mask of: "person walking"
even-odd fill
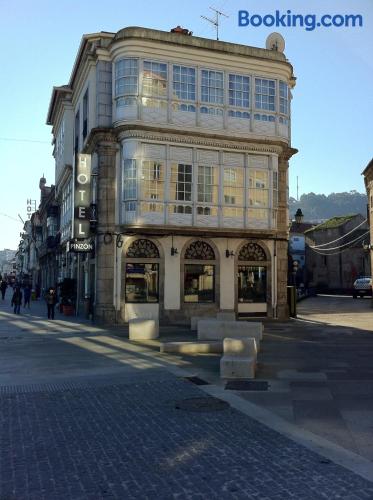
[[[3,302],[4,301],[6,292],[8,286],[7,282],[3,279],[1,282],[0,289],[2,297]]]
[[[22,302],[22,292],[19,286],[17,286],[14,291],[12,298],[11,305],[14,306],[14,313],[16,314],[20,314],[20,309]]]
[[[24,309],[26,306],[27,305],[30,310],[31,289],[32,288],[28,285],[27,284],[24,288]]]
[[[50,287],[45,295],[45,299],[47,304],[48,319],[54,319],[55,305],[57,302],[57,297],[56,290],[52,287]]]

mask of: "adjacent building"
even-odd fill
[[[126,321],[135,316],[158,317],[163,321],[184,321],[192,315],[232,310],[239,316],[257,316],[283,319],[287,317],[288,219],[287,194],[289,158],[297,151],[291,147],[291,90],[295,84],[293,69],[286,57],[274,47],[270,50],[194,37],[187,29],[171,33],[150,29],[129,27],[114,33],[102,32],[83,36],[68,85],[53,88],[47,120],[52,127],[56,168],[56,197],[60,206],[59,280],[68,277],[76,280],[77,308],[89,298],[96,318],[105,321]],[[91,252],[70,251],[76,241],[95,242]],[[79,187],[82,179],[90,185],[83,195]],[[89,164],[86,177],[78,173]]]
[[[365,244],[370,240],[369,231],[369,225],[365,217],[360,214],[334,217],[306,231],[306,258],[307,274],[310,287],[315,287],[317,291],[327,291],[350,292],[357,277],[366,275],[370,273],[370,255],[365,249]]]
[[[373,234],[373,158],[364,170],[362,175],[364,175],[364,179],[368,200],[368,205],[367,210],[368,218],[370,233],[370,238],[367,239],[367,246],[366,250],[370,255],[370,261],[371,265],[370,272],[370,276],[373,276],[373,246],[372,242],[373,240],[371,235]],[[372,307],[373,305],[373,296],[372,298]]]

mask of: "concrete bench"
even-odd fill
[[[129,320],[129,340],[147,340],[154,339],[158,338],[159,334],[159,324],[157,319],[152,319],[134,318]]]
[[[250,337],[255,338],[258,347],[263,335],[263,327],[262,323],[258,322],[232,321],[206,320],[207,319],[198,321],[198,340],[222,340],[226,338],[248,338]]]
[[[216,316],[217,321],[218,320],[229,321],[234,321],[236,320],[236,316],[234,312],[218,312]]]
[[[162,342],[160,346],[160,353],[169,353],[192,354],[210,354],[208,353],[221,354],[223,351],[223,341],[207,341],[203,342],[183,341],[175,342]]]
[[[257,358],[257,346],[255,338],[225,338],[223,342],[223,348],[224,354],[220,361],[220,374],[221,378],[228,379],[254,378]]]
[[[193,331],[197,330],[198,321],[203,320],[209,319],[210,320],[214,320],[215,318],[207,316],[191,316],[190,321],[191,319],[191,330]]]

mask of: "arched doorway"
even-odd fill
[[[240,316],[267,316],[268,304],[270,297],[270,259],[268,254],[262,246],[255,242],[246,242],[239,250],[236,263],[236,274],[237,278],[236,285],[236,294],[237,314]]]

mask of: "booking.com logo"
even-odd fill
[[[238,10],[238,26],[243,27],[257,27],[261,26],[270,27],[304,27],[306,31],[311,31],[321,27],[329,28],[334,27],[363,27],[363,17],[359,14],[326,14],[319,17],[314,14],[293,14],[290,9],[283,13],[277,9],[274,14],[267,14],[263,16],[256,14],[251,14],[246,10]]]

